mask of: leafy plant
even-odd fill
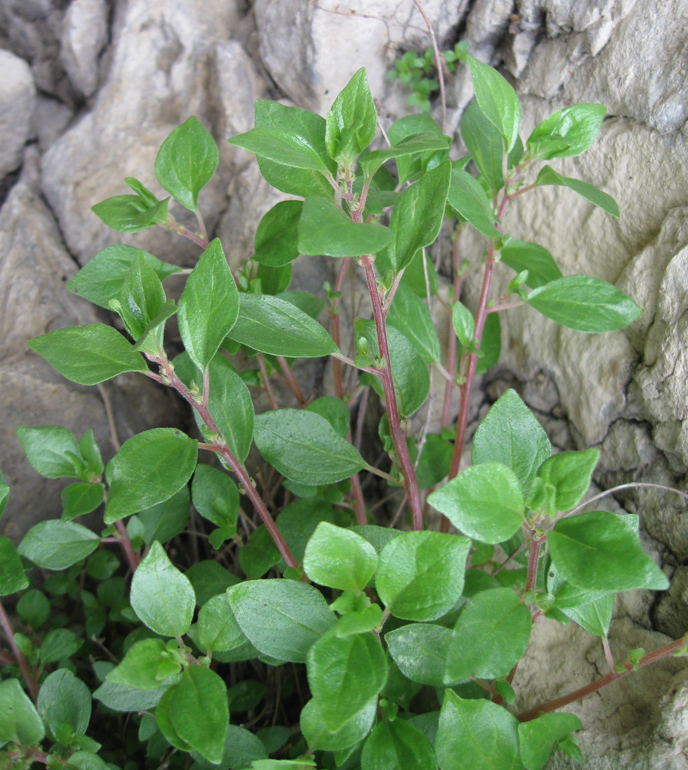
[[[431,108],[431,95],[440,88],[439,82],[432,76],[436,71],[435,55],[432,48],[427,48],[421,56],[412,50],[407,51],[394,63],[394,68],[388,71],[387,76],[389,80],[398,80],[409,88],[412,92],[407,99],[407,105],[417,107],[420,112],[429,112]],[[449,49],[440,53],[442,66],[450,73],[455,72],[456,64],[465,54],[465,44],[458,43],[453,49]]]
[[[519,305],[581,332],[598,333],[624,328],[642,314],[636,303],[613,286],[591,276],[564,276],[543,247],[512,240],[505,231],[507,209],[522,194],[540,185],[561,183],[616,216],[613,199],[583,182],[562,177],[542,162],[582,153],[593,143],[606,110],[598,105],[575,105],[550,116],[521,145],[519,99],[498,72],[466,56],[477,96],[461,127],[470,158],[451,162],[448,140],[427,115],[400,119],[389,129],[390,147],[371,150],[378,121],[364,70],[357,71],[325,117],[272,102],[257,102],[255,128],[229,142],[255,153],[264,178],[295,199],[276,204],[262,219],[256,234],[255,255],[236,273],[230,269],[218,239],[208,242],[198,197],[216,169],[218,154],[213,139],[194,117],[176,129],[161,147],[154,169],[160,186],[198,218],[198,232],[190,232],[167,213],[169,198],[159,199],[136,179],[125,180],[136,194],[111,198],[93,207],[106,224],[127,233],[159,224],[188,237],[204,249],[177,303],[167,297],[162,281],[180,270],[130,246],[113,246],[99,253],[69,284],[71,291],[119,314],[126,334],[104,324],[65,328],[31,340],[29,346],[71,381],[88,386],[134,371],[176,391],[194,411],[199,439],[172,428],[151,429],[127,439],[106,466],[91,431],[79,438],[61,426],[19,427],[16,432],[35,471],[49,478],[69,478],[62,519],[39,523],[17,546],[0,537],[0,595],[18,599],[13,622],[0,603],[0,620],[7,642],[0,684],[0,767],[21,768],[36,763],[87,770],[138,766],[232,770],[286,768],[540,770],[555,747],[580,758],[573,734],[582,726],[577,716],[552,712],[654,661],[688,650],[685,637],[650,653],[635,649],[615,663],[606,640],[614,595],[620,591],[667,588],[667,579],[639,545],[637,516],[581,511],[599,451],[552,453],[548,437],[518,395],[510,389],[494,404],[474,435],[471,466],[459,471],[475,374],[499,356],[499,314]],[[567,625],[571,619],[602,639],[611,670],[588,686],[523,713],[515,713],[514,673],[528,645],[533,622],[545,616]],[[446,220],[453,228],[455,268],[448,356],[443,360],[428,304],[438,280],[424,254]],[[456,244],[467,225],[486,236],[482,290],[474,312],[459,301],[463,271]],[[339,313],[345,276],[351,268],[363,271],[373,317],[355,319],[353,355],[343,353]],[[291,264],[300,255],[325,255],[340,261],[337,278],[322,297],[290,290]],[[370,386],[386,404],[378,432],[390,462],[383,471],[360,449],[361,391]],[[396,529],[364,499],[360,473],[381,476],[410,510],[410,528]],[[334,395],[308,400],[298,384],[294,359],[326,357],[332,360]],[[431,367],[446,380],[440,433],[410,435],[411,417],[427,403]],[[298,408],[279,408],[270,382],[279,376],[290,387]],[[164,326],[175,315],[184,349],[171,359]],[[504,295],[490,299],[493,273],[504,268],[514,275]],[[274,409],[255,415],[250,388],[265,390]],[[94,531],[75,520],[102,507],[104,526]],[[241,349],[257,366],[237,372],[228,355]],[[457,425],[451,425],[450,398],[457,385],[462,393]],[[254,443],[269,471],[245,464]],[[432,507],[442,515],[438,531],[430,530]],[[0,507],[9,492],[0,476]],[[330,331],[317,320],[326,308]]]

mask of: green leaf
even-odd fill
[[[159,688],[163,680],[157,676],[158,668],[164,659],[165,644],[161,639],[149,638],[137,642],[131,646],[120,663],[107,674],[106,681],[124,685],[143,690],[151,690]]]
[[[409,156],[413,156],[423,153],[446,151],[449,146],[449,138],[440,134],[439,129],[435,126],[437,133],[433,131],[422,131],[407,136],[389,148],[376,150],[361,158],[359,162],[364,175],[370,179],[387,160],[403,158],[408,163]],[[392,139],[390,132],[390,140]]]
[[[104,488],[102,484],[91,484],[84,482],[76,482],[63,489],[61,497],[63,510],[61,519],[70,521],[79,516],[93,512],[103,501],[104,497]]]
[[[235,649],[245,643],[246,638],[236,620],[226,595],[222,594],[213,597],[203,605],[199,613],[197,630],[200,649],[204,652],[211,650],[215,652],[227,652]]]
[[[357,450],[337,433],[323,417],[312,412],[292,409],[282,409],[255,416],[255,442],[262,456],[283,475],[293,481],[314,486],[335,483],[349,477],[365,467],[365,463]]]
[[[534,290],[528,294],[526,301],[534,309],[563,326],[580,332],[599,333],[617,330],[627,327],[641,316],[643,311],[636,303],[612,284],[587,275],[565,276]]]
[[[124,372],[147,372],[148,368],[142,356],[134,351],[130,343],[118,331],[101,323],[79,326],[67,327],[27,341],[28,347],[41,356],[66,378],[81,385],[94,385],[112,378]]]
[[[456,336],[463,347],[470,347],[473,342],[475,334],[475,321],[473,315],[461,302],[457,301],[452,306],[452,323]]]
[[[326,302],[325,298],[318,297],[311,293],[306,291],[286,291],[278,293],[277,297],[292,304],[315,320],[317,320],[325,306]]]
[[[447,200],[448,205],[457,212],[467,221],[480,232],[491,239],[499,238],[501,234],[495,227],[496,218],[493,212],[491,203],[480,183],[467,172],[456,167],[452,170],[451,179]]]
[[[460,128],[461,136],[466,147],[483,178],[488,184],[493,195],[501,189],[504,185],[502,169],[502,162],[504,150],[504,141],[498,129],[486,118],[477,101],[473,101],[466,110],[462,118]]]
[[[201,124],[196,117],[191,116],[181,125],[174,129],[161,146],[155,161],[155,175],[161,186],[186,208],[194,212],[198,211],[198,195],[202,188],[210,181],[217,167],[219,158],[217,146],[211,135]]]
[[[320,592],[315,588],[300,582],[274,579],[270,580],[247,581],[231,587],[227,592],[228,599],[237,621],[247,638],[261,653],[277,660],[304,663],[310,646],[333,626],[336,620]]]
[[[270,209],[262,218],[257,228],[254,243],[255,252],[253,259],[263,265],[278,268],[288,265],[299,256],[297,229],[302,209],[302,201],[282,201]]]
[[[107,226],[116,231],[127,233],[135,233],[154,225],[166,223],[169,219],[168,208],[168,199],[150,205],[144,201],[137,195],[123,195],[112,197],[96,204],[91,209],[103,222]]]
[[[553,749],[557,743],[582,727],[581,721],[576,715],[567,713],[554,713],[552,714],[545,714],[533,720],[519,724],[518,731],[522,761],[527,770],[542,770],[547,762]]]
[[[152,545],[147,556],[138,567],[132,580],[130,598],[131,607],[142,622],[153,631],[163,636],[180,637],[187,632],[191,624],[196,603],[193,589],[189,580],[172,564],[160,543],[156,541]]]
[[[404,676],[412,681],[435,687],[443,687],[446,658],[453,632],[448,628],[439,625],[411,623],[386,634],[385,639],[390,654]]]
[[[99,547],[100,538],[90,530],[80,524],[58,520],[49,520],[41,522],[30,529],[17,549],[19,554],[29,559],[40,567],[52,570],[63,570],[84,559]]]
[[[494,462],[489,462],[467,468],[455,478],[429,496],[428,502],[446,517],[461,531],[468,536],[489,544],[496,544],[507,540],[520,528],[524,520],[524,500],[517,477],[507,466]]]
[[[510,388],[494,403],[478,428],[474,437],[471,457],[474,465],[485,463],[501,463],[513,471],[525,495],[527,494],[540,466],[551,456],[551,446],[546,433],[532,413],[514,390]]]
[[[560,575],[575,586],[605,592],[618,592],[643,588],[651,590],[665,590],[669,584],[665,575],[642,549],[630,516],[619,516],[605,512],[592,512],[560,520],[552,531],[548,533],[547,539],[552,560]]]
[[[259,352],[291,358],[317,358],[331,355],[339,352],[329,333],[322,326],[293,304],[277,297],[265,295],[241,294],[239,318],[228,335],[230,339],[247,346]]]
[[[239,582],[239,578],[216,562],[211,560],[203,560],[192,565],[185,573],[192,585],[196,596],[196,602],[199,607],[203,607],[211,598],[220,594],[224,594],[227,588]]]
[[[392,240],[392,233],[389,228],[377,224],[353,223],[345,213],[329,200],[317,197],[310,197],[305,199],[298,227],[298,249],[301,254],[317,256],[346,257],[378,253]]]
[[[184,486],[181,490],[168,500],[153,506],[139,513],[138,518],[144,528],[143,540],[149,545],[156,541],[164,544],[182,532],[188,525],[190,513],[190,496],[188,487]]]
[[[155,720],[158,728],[167,742],[175,748],[187,752],[191,751],[192,747],[185,741],[181,737],[177,732],[172,722],[171,713],[171,706],[175,695],[176,687],[174,686],[167,689],[157,706],[155,713]]]
[[[425,275],[425,271],[423,265],[423,251],[420,251],[407,267],[404,272],[400,283],[400,287],[408,288],[421,299],[425,300],[427,296]],[[425,266],[427,269],[428,283],[430,290],[430,295],[433,296],[437,294],[439,285],[437,274],[431,259],[428,254],[425,254]]]
[[[20,617],[30,626],[35,630],[39,629],[46,621],[50,617],[52,610],[50,602],[44,593],[35,589],[26,592],[19,600],[17,604],[17,611]]]
[[[226,686],[218,674],[203,666],[190,666],[185,671],[180,682],[175,688],[170,707],[170,714],[173,727],[181,738],[210,762],[218,763],[223,755],[225,733],[229,722],[229,713]]]
[[[592,474],[597,464],[600,454],[599,450],[591,449],[581,452],[561,452],[546,460],[538,470],[537,475],[544,483],[553,487],[554,491],[554,510],[561,511],[568,511],[574,508],[580,501],[589,487]]]
[[[268,758],[268,754],[260,738],[244,728],[229,724],[224,737],[223,754],[219,764],[214,764],[207,761],[197,752],[190,752],[195,761],[193,766],[194,770],[243,770],[250,767],[255,767],[255,763]]]
[[[618,205],[612,197],[591,184],[572,178],[562,177],[549,166],[545,165],[539,173],[537,178],[535,184],[540,186],[549,185],[565,186],[572,190],[596,206],[618,219],[620,215]]]
[[[69,759],[69,765],[74,767],[78,770],[110,770],[109,765],[95,753],[90,751],[80,750],[71,755]],[[84,736],[78,741],[83,743]],[[95,745],[100,746],[100,744]]]
[[[336,732],[365,707],[382,689],[387,675],[387,662],[381,644],[371,632],[342,638],[330,632],[314,643],[308,652],[307,665],[308,680],[313,696],[318,703],[320,712],[328,730]]]
[[[105,524],[111,524],[127,516],[141,511],[169,499],[184,487],[195,470],[197,462],[198,442],[177,429],[167,428],[150,429],[136,435],[126,441],[111,462],[110,487],[104,516]]]
[[[237,320],[239,313],[239,298],[238,291],[219,240],[215,238],[201,256],[189,277],[179,302],[178,311],[179,329],[186,351],[199,369],[205,370],[219,348],[221,343]]]
[[[478,358],[476,369],[476,373],[482,373],[488,370],[497,363],[501,352],[501,325],[499,313],[491,313],[487,317],[483,331],[480,347],[480,354]],[[460,361],[463,350],[463,346],[459,343],[457,346],[457,374],[459,373]]]
[[[298,499],[288,504],[282,511],[277,519],[277,526],[297,563],[302,563],[307,543],[320,522],[325,521],[335,524],[335,514],[331,504],[317,497],[312,499]]]
[[[183,272],[183,268],[165,263],[148,253],[130,246],[120,245],[113,245],[102,250],[79,271],[65,286],[68,290],[106,309],[110,309],[109,300],[118,298],[126,276],[135,258],[141,253],[149,266],[153,269],[160,280],[164,280],[171,275]]]
[[[370,731],[374,720],[377,706],[377,697],[374,697],[361,709],[340,729],[336,731],[330,731],[325,723],[321,703],[314,698],[310,700],[302,710],[300,720],[301,730],[311,749],[318,749],[328,751],[340,751],[354,746],[361,742]]]
[[[33,704],[22,689],[18,680],[13,678],[0,682],[0,713],[4,716],[0,722],[0,742],[8,742],[17,743],[23,746],[32,746],[38,744],[43,738],[45,734],[43,723]]]
[[[428,364],[440,361],[441,356],[439,339],[429,311],[422,299],[406,286],[399,285],[388,313],[387,320],[388,324],[400,332],[410,341],[423,363]]]
[[[444,217],[445,207],[450,186],[451,170],[451,162],[446,160],[436,168],[428,172],[416,183],[407,188],[399,197],[394,207],[390,223],[392,238],[387,250],[385,261],[389,261],[394,272],[399,273],[412,261],[418,251],[434,242],[438,235]]]
[[[40,426],[38,427],[17,427],[16,432],[29,462],[36,471],[46,478],[75,477],[83,477],[84,467],[79,446],[72,432],[66,428],[58,426]]]
[[[100,550],[95,553],[90,557],[86,566],[86,574],[95,579],[101,581],[108,579],[116,572],[120,565],[120,559],[112,551]]]
[[[540,160],[548,160],[553,158],[572,157],[582,154],[593,144],[599,132],[606,110],[605,105],[595,104],[576,104],[557,111],[540,123],[533,131],[525,144],[532,156]]]
[[[329,175],[330,171],[328,167],[314,145],[302,135],[293,131],[285,131],[277,128],[267,127],[256,127],[248,132],[232,138],[228,140],[229,144],[242,148],[255,154],[260,158],[293,168]]]
[[[397,770],[436,770],[438,766],[433,747],[423,733],[402,719],[397,719],[392,722],[380,722],[367,739],[364,745],[361,760],[361,770],[386,770],[391,767]]]
[[[445,690],[435,747],[442,770],[463,770],[467,767],[476,770],[523,770],[519,756],[518,721],[506,709],[483,699],[463,699],[450,690]]]
[[[238,517],[240,506],[238,487],[226,473],[209,465],[199,464],[196,469],[191,489],[193,504],[200,515],[220,527],[230,527],[235,525]]]
[[[142,330],[133,350],[152,353],[157,356],[162,349],[162,343],[164,335],[164,325],[167,320],[177,313],[177,307],[174,300],[167,300],[160,307],[157,313]],[[111,306],[115,308],[114,302],[111,302]]]
[[[347,437],[349,430],[350,414],[349,409],[345,402],[338,398],[330,396],[327,396],[316,399],[307,405],[306,410],[318,414],[326,419],[339,435],[343,438]]]
[[[261,293],[274,296],[283,293],[289,286],[291,282],[293,272],[291,264],[278,268],[272,267],[262,264],[258,264],[256,272],[256,283],[261,282],[259,283]]]
[[[72,656],[78,651],[83,644],[83,639],[81,639],[74,633],[66,629],[51,629],[46,635],[40,648],[39,655],[40,662],[44,664],[53,663]]]
[[[439,483],[449,474],[454,445],[437,434],[427,434],[416,469],[416,475],[420,489],[426,489]]]
[[[0,596],[4,596],[12,594],[22,590],[29,586],[29,580],[24,571],[21,561],[13,543],[9,538],[0,536]]]
[[[0,517],[2,517],[9,495],[9,488],[5,482],[5,478],[0,470]]]
[[[480,592],[474,596],[462,610],[453,631],[447,655],[445,673],[445,684],[449,685],[473,677],[492,679],[505,677],[527,649],[532,623],[529,609],[511,588],[499,588]]]
[[[565,615],[573,620],[590,633],[600,637],[607,637],[613,613],[614,595],[610,593],[599,598],[593,599],[574,607],[560,608],[557,601],[556,608],[561,610]],[[572,587],[569,583],[563,585]]]
[[[268,529],[264,525],[260,525],[251,535],[248,543],[239,549],[239,563],[247,578],[254,580],[260,578],[271,568],[280,562],[281,556]]]
[[[458,602],[463,589],[466,560],[470,546],[468,538],[428,531],[403,533],[386,545],[380,556],[379,566],[376,575],[376,586],[380,598],[395,617],[417,621],[427,621],[436,619],[447,613]]]
[[[378,559],[375,549],[364,538],[348,529],[344,529],[325,522],[321,522],[310,539],[306,548],[303,564],[304,570],[311,580],[322,585],[341,590],[363,591],[376,570]]]
[[[485,116],[498,130],[504,139],[507,152],[514,146],[518,138],[520,122],[520,108],[517,95],[513,89],[501,75],[494,69],[480,62],[468,53],[467,59],[477,102]]]
[[[228,693],[229,705],[231,711],[249,711],[255,708],[265,696],[267,689],[265,685],[253,680],[245,679],[240,682],[229,689]]]
[[[444,144],[444,148],[439,150],[429,148],[421,153],[415,153],[411,158],[405,154],[397,157],[397,165],[399,180],[402,184],[420,175],[424,171],[437,165],[448,156],[448,137],[444,137],[440,128],[430,115],[422,113],[403,117],[393,123],[388,130],[388,135],[393,148],[400,146],[417,135],[429,133]]]
[[[537,244],[518,240],[510,240],[500,251],[501,261],[518,273],[528,269],[527,285],[533,289],[538,288],[563,277],[551,254],[545,249]]]
[[[327,115],[325,141],[328,153],[333,160],[351,166],[355,157],[374,140],[377,128],[377,114],[368,83],[365,68],[361,68],[353,76],[335,100]]]
[[[152,321],[156,319],[161,308],[166,303],[166,296],[161,282],[156,273],[145,259],[142,252],[138,252],[123,282],[118,301],[110,301],[110,307],[120,315],[127,331],[135,340],[139,339]],[[155,338],[158,345],[153,346],[153,352],[157,351],[162,345],[162,325],[157,325]]]
[[[48,676],[41,685],[37,700],[37,708],[38,712],[51,731],[55,734],[54,725],[60,722],[69,724],[73,734],[85,734],[88,728],[92,711],[90,690],[85,683],[80,680],[68,669],[59,669]]]
[[[120,712],[151,710],[158,704],[164,694],[169,688],[165,687],[155,690],[139,690],[129,686],[105,682],[93,693],[93,697],[109,709]]]

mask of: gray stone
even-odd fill
[[[679,566],[674,572],[669,590],[660,596],[652,615],[656,628],[667,635],[677,638],[688,633],[688,566]]]
[[[105,0],[72,0],[65,14],[61,41],[60,60],[75,89],[88,98],[95,92],[98,82],[98,58],[107,41],[107,24],[108,6]]]
[[[74,117],[74,113],[68,106],[54,98],[43,96],[39,94],[33,115],[32,126],[32,138],[37,137],[40,151],[44,152],[64,134]]]
[[[31,70],[24,60],[8,51],[0,50],[0,71],[3,75],[0,79],[0,179],[20,166],[24,147],[30,135],[31,119],[36,101],[36,90]]]

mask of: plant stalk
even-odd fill
[[[38,687],[36,679],[31,673],[27,660],[15,642],[14,633],[10,620],[6,613],[1,600],[0,601],[0,624],[7,639],[15,659],[20,669],[30,694],[32,701],[36,704],[38,693]]]

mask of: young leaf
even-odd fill
[[[501,235],[495,226],[496,218],[493,213],[491,203],[479,182],[467,172],[459,168],[455,167],[452,172],[450,186],[447,199],[447,204],[480,232],[489,238],[497,238]]]
[[[212,137],[195,116],[191,116],[181,125],[174,129],[161,146],[155,161],[155,174],[161,186],[186,208],[194,212],[198,211],[198,196],[201,190],[211,179],[216,169],[219,158],[217,147]]]
[[[178,311],[178,319],[180,332],[186,351],[199,369],[205,370],[239,316],[239,294],[219,240],[215,238],[201,256],[189,277],[179,302]]]
[[[553,749],[557,743],[582,727],[582,723],[576,715],[567,713],[554,713],[552,714],[544,714],[536,719],[519,724],[518,733],[522,760],[526,770],[542,770],[547,762]]]
[[[0,537],[0,596],[10,595],[29,587],[29,580],[25,573],[19,557],[12,541],[5,537]]]
[[[452,630],[443,626],[426,623],[410,623],[386,634],[385,639],[390,654],[404,676],[414,682],[435,687],[443,687],[445,683],[444,675],[447,654],[452,636]]]
[[[499,313],[490,313],[487,317],[484,328],[480,348],[480,355],[477,362],[476,373],[482,373],[488,370],[498,362],[501,351],[501,325]],[[458,342],[457,349],[457,375],[459,371],[460,363],[463,350],[463,346]]]
[[[154,632],[167,637],[180,637],[187,632],[192,622],[195,605],[195,595],[190,582],[171,562],[160,543],[156,541],[152,545],[148,554],[138,567],[132,580],[130,599],[132,608],[141,621]]]
[[[474,676],[487,679],[494,679],[506,676],[525,651],[528,645],[532,623],[529,609],[511,588],[499,588],[481,592],[474,596],[462,610],[453,631],[447,654],[444,676],[445,684],[449,685]]]
[[[334,526],[326,522],[321,522],[310,539],[306,548],[303,565],[305,572],[311,580],[321,585],[343,590],[362,591],[373,575],[377,566],[378,558],[375,549],[364,538],[350,530]]]
[[[593,185],[573,178],[562,177],[549,166],[545,165],[539,173],[537,178],[535,184],[540,186],[549,185],[565,186],[572,190],[596,206],[618,219],[620,215],[618,205],[613,198]]]
[[[370,731],[374,720],[377,706],[377,697],[374,697],[354,716],[340,729],[336,731],[330,731],[327,726],[322,713],[322,706],[315,698],[311,699],[302,710],[300,720],[301,730],[311,748],[329,751],[341,751],[354,746],[362,741]],[[266,768],[263,770],[272,770],[272,768]]]
[[[474,770],[523,770],[519,756],[518,721],[506,709],[483,699],[463,699],[450,690],[445,690],[435,747],[442,770],[464,770],[467,766]]]
[[[400,332],[410,341],[423,363],[428,364],[440,361],[440,344],[435,327],[426,304],[410,289],[402,284],[398,287],[387,317],[387,323]]]
[[[435,124],[435,130],[423,131],[409,135],[399,141],[389,148],[375,150],[359,160],[360,166],[367,179],[373,177],[383,164],[392,158],[403,159],[408,163],[409,157],[425,153],[446,151],[449,146],[449,138],[442,135],[438,128]],[[400,171],[400,181],[406,181],[403,177]],[[397,160],[398,165],[404,165],[401,161]],[[390,140],[394,142],[390,133]],[[426,116],[434,123],[430,117]]]
[[[403,533],[391,541],[382,551],[376,577],[376,586],[380,598],[395,617],[417,621],[427,621],[436,619],[447,613],[458,601],[463,589],[465,568],[470,542],[467,538],[427,531]]]
[[[457,301],[452,306],[452,324],[456,335],[460,343],[465,347],[469,347],[473,342],[475,330],[475,321],[472,314],[461,302]]]
[[[437,770],[437,761],[434,750],[426,736],[419,730],[402,719],[397,719],[392,722],[388,721],[380,722],[367,739],[364,745],[361,760],[361,770],[386,770],[391,767],[397,770]]]
[[[168,208],[168,199],[150,205],[137,195],[122,195],[112,197],[96,204],[91,209],[103,222],[107,226],[116,231],[128,233],[135,233],[153,225],[166,223],[169,219]]]
[[[481,175],[488,183],[493,195],[501,189],[504,185],[502,169],[502,162],[504,150],[504,141],[498,129],[486,118],[477,101],[473,101],[466,110],[462,118],[460,128],[461,136],[466,147],[477,167]]]
[[[440,512],[447,516],[458,529],[468,536],[489,544],[496,544],[507,540],[520,528],[524,520],[524,499],[517,477],[507,466],[494,462],[468,467],[456,477],[428,497],[428,502]]]
[[[327,115],[325,141],[328,153],[333,160],[351,166],[355,158],[374,140],[377,128],[377,114],[368,83],[365,69],[361,68],[354,75],[335,100]]]
[[[62,668],[49,675],[42,684],[38,695],[37,704],[38,712],[51,731],[55,735],[55,726],[61,722],[69,724],[73,734],[85,734],[88,728],[92,709],[90,691],[86,684],[79,679],[69,670]]]
[[[337,433],[323,417],[312,412],[292,409],[282,409],[255,416],[255,443],[263,457],[288,479],[312,486],[335,483],[349,477],[365,467],[365,463],[357,450]]]
[[[300,134],[293,131],[287,131],[269,127],[256,127],[248,132],[229,139],[229,144],[242,148],[255,154],[260,158],[280,164],[291,168],[320,173],[326,176],[330,173],[328,167],[314,145]]]
[[[599,132],[606,110],[605,105],[593,104],[576,104],[557,111],[540,123],[533,131],[527,141],[526,145],[532,156],[540,160],[548,160],[553,158],[572,157],[582,154],[593,144]]]
[[[198,442],[180,431],[170,428],[160,428],[146,431],[136,435],[126,441],[112,461],[110,487],[104,517],[105,523],[110,524],[169,499],[184,487],[194,472],[197,462]]]
[[[494,403],[478,428],[474,437],[471,457],[474,465],[497,462],[512,469],[525,495],[527,494],[538,469],[551,454],[551,446],[546,433],[532,413],[514,390],[510,388]]]
[[[16,428],[16,432],[29,462],[36,471],[46,478],[54,478],[67,477],[78,478],[84,475],[84,466],[81,456],[81,450],[72,432],[66,428],[58,426],[49,426],[27,427],[21,426]]]
[[[42,740],[45,734],[44,725],[32,702],[24,692],[17,679],[8,679],[0,683],[0,712],[3,716],[0,722],[0,743],[17,743],[22,746],[34,746]]]
[[[162,681],[157,675],[158,668],[164,659],[163,653],[166,649],[163,640],[155,638],[148,638],[134,643],[127,651],[121,662],[107,674],[106,681],[130,686],[142,690],[151,690],[161,687]]]
[[[554,510],[563,511],[569,511],[578,504],[589,487],[592,474],[600,456],[599,450],[591,449],[581,452],[562,452],[546,460],[538,470],[537,476],[554,488]]]
[[[580,332],[599,333],[622,329],[634,322],[642,315],[643,311],[636,303],[612,284],[587,275],[565,276],[534,290],[528,294],[526,301],[534,309],[563,326]]]
[[[308,648],[337,622],[335,616],[328,607],[321,593],[311,586],[296,581],[276,579],[263,580],[247,581],[231,587],[227,592],[227,597],[236,619],[247,638],[263,654],[278,660],[305,663]]]
[[[134,351],[127,339],[113,328],[101,323],[63,328],[28,341],[28,347],[41,356],[66,378],[81,385],[94,385],[112,378],[124,372],[147,372],[148,368],[142,356]]]
[[[40,567],[52,570],[61,570],[66,569],[90,555],[99,546],[100,538],[90,530],[76,523],[57,520],[50,520],[41,522],[30,529],[27,533],[17,549],[19,554],[29,559]]]
[[[299,256],[297,228],[303,205],[301,201],[282,201],[269,210],[262,218],[257,228],[254,243],[255,252],[253,259],[260,264],[275,268],[285,267]]]
[[[552,560],[560,575],[575,586],[605,592],[618,592],[643,588],[653,590],[665,590],[669,584],[665,575],[641,548],[637,533],[629,521],[630,516],[619,516],[605,512],[592,512],[560,520],[547,537]]]
[[[127,331],[135,340],[139,339],[148,325],[156,318],[160,309],[166,301],[166,296],[160,280],[155,272],[145,259],[142,252],[138,252],[123,282],[119,295],[119,299],[110,303],[111,308],[120,315]],[[158,344],[154,349],[162,345],[162,327],[158,327],[156,336]]]
[[[387,664],[384,652],[379,642],[372,633],[363,634],[341,638],[330,632],[314,643],[308,652],[307,663],[308,680],[313,697],[318,702],[323,719],[329,731],[335,732],[340,729],[369,703],[383,687],[387,673]]]
[[[273,296],[246,294],[241,294],[239,318],[228,335],[230,339],[245,345],[259,352],[291,358],[314,358],[328,356],[339,352],[331,337],[321,325],[291,303]]]
[[[518,138],[520,122],[520,108],[517,95],[513,89],[501,75],[493,68],[480,62],[468,53],[467,59],[477,102],[485,116],[498,130],[504,139],[507,153],[514,146]]]
[[[104,488],[102,484],[92,484],[84,482],[77,482],[67,486],[61,493],[63,510],[61,518],[67,521],[71,521],[78,517],[92,512],[103,502],[104,494]]]
[[[545,249],[537,244],[518,240],[511,240],[500,250],[500,257],[502,262],[507,265],[518,273],[528,269],[528,276],[527,285],[533,289],[538,288],[563,277],[551,254]]]
[[[364,224],[352,222],[341,209],[327,199],[310,197],[304,201],[298,228],[298,249],[301,254],[317,256],[346,257],[377,253],[387,246],[393,236],[390,229],[377,224]]]

